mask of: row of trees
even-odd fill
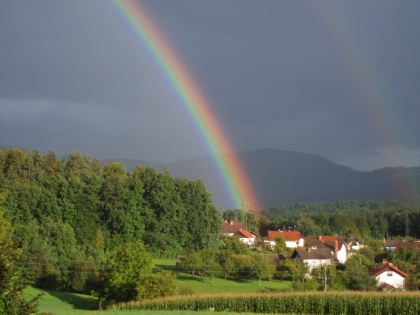
[[[93,287],[84,270],[98,270],[108,252],[122,244],[141,241],[153,256],[173,257],[180,252],[192,252],[213,246],[217,241],[222,216],[211,201],[211,197],[202,181],[191,181],[173,178],[167,171],[160,172],[148,167],[144,168],[138,167],[129,174],[121,163],[104,164],[86,155],[74,153],[64,158],[59,158],[52,152],[44,154],[37,151],[27,152],[17,149],[2,149],[0,153],[0,191],[5,197],[2,205],[5,211],[5,216],[14,226],[14,239],[23,250],[20,260],[21,265],[25,267],[27,280],[44,288],[89,292]]]
[[[274,208],[264,210],[262,214],[262,219],[260,222],[260,230],[263,236],[269,230],[276,230],[280,228],[284,230],[295,229],[300,231],[305,235],[343,235],[356,237],[360,240],[374,239],[379,240],[390,237],[420,238],[420,229],[417,228],[420,224],[420,205],[394,200],[387,201],[343,201],[325,204],[295,204],[278,206]]]

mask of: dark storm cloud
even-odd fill
[[[237,150],[269,147],[315,153],[365,170],[392,164],[419,165],[420,142],[415,135],[419,133],[417,118],[420,114],[419,65],[420,46],[418,13],[420,5],[417,1],[394,2],[390,1],[314,2],[309,3],[277,1],[179,1],[141,1],[142,5],[183,62],[204,94]],[[194,124],[140,40],[134,36],[108,1],[64,1],[40,0],[36,1],[2,1],[0,7],[0,143],[57,150],[61,154],[77,150],[101,157],[127,157],[170,161],[202,155],[208,153]],[[373,107],[379,116],[388,120],[372,124],[375,118]],[[372,107],[371,98],[378,102]]]

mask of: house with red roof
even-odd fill
[[[240,238],[239,239],[239,240],[250,247],[254,246],[256,236],[250,232],[245,229],[245,224],[242,222],[228,221],[224,221],[221,226],[221,234],[223,235]]]
[[[232,221],[224,221],[221,225],[221,231],[220,229],[221,234],[229,236],[233,236],[236,232],[242,229],[245,229],[245,223],[231,220]]]
[[[374,277],[375,277],[378,283],[378,287],[381,288],[401,290],[404,290],[405,286],[405,280],[409,275],[399,269],[391,263],[388,263],[381,267],[370,268],[369,273]]]
[[[240,241],[244,243],[250,247],[253,247],[255,242],[255,238],[256,236],[244,229],[240,229],[240,230],[236,232],[233,236],[236,237],[238,237]]]
[[[304,245],[304,236],[301,232],[297,231],[286,231],[278,230],[276,231],[268,231],[267,239],[266,243],[272,248],[276,246],[276,241],[278,237],[282,237],[285,241],[286,247],[291,248],[296,248],[303,247]]]

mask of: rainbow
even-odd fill
[[[373,57],[364,49],[365,44],[360,36],[353,29],[346,14],[347,10],[338,2],[324,2],[314,3],[310,2],[310,9],[315,15],[326,31],[326,35],[334,42],[335,52],[338,58],[346,69],[351,82],[359,93],[358,97],[363,107],[360,108],[362,115],[371,123],[377,139],[378,143],[385,147],[398,146],[398,143],[404,142],[405,135],[403,126],[396,110],[397,106],[379,71],[370,60]],[[409,199],[413,199],[417,192],[415,185],[406,177],[401,177],[395,181],[395,189],[405,196]],[[399,162],[397,155],[394,162]]]
[[[206,100],[192,78],[185,65],[181,63],[175,52],[168,44],[139,3],[133,0],[110,0],[112,5],[117,9],[123,19],[134,33],[136,38],[147,48],[156,64],[164,74],[164,76],[173,88],[203,138],[214,158],[230,196],[232,204],[237,208],[241,208],[247,203],[249,210],[259,211],[261,207],[250,181],[231,145],[227,136],[219,122],[211,110],[211,106]]]

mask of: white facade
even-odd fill
[[[285,244],[287,248],[300,248],[304,246],[304,239],[302,238],[298,240],[300,241],[285,241]],[[268,241],[272,249],[273,248],[276,246],[276,242],[274,241]]]
[[[347,260],[347,250],[345,245],[343,244],[340,249],[338,249],[336,253],[336,257],[337,261],[344,264]]]
[[[303,262],[308,268],[308,274],[310,274],[311,273],[313,269],[317,269],[318,268],[327,266],[331,264],[331,260],[329,259],[305,259],[307,260],[303,260]]]
[[[254,246],[255,240],[255,238],[249,238],[243,237],[241,238],[240,236],[239,240],[245,244],[251,247],[252,246]]]
[[[405,278],[396,272],[391,270],[386,270],[380,274],[375,277],[378,283],[378,284],[385,283],[390,285],[397,289],[404,289]]]

